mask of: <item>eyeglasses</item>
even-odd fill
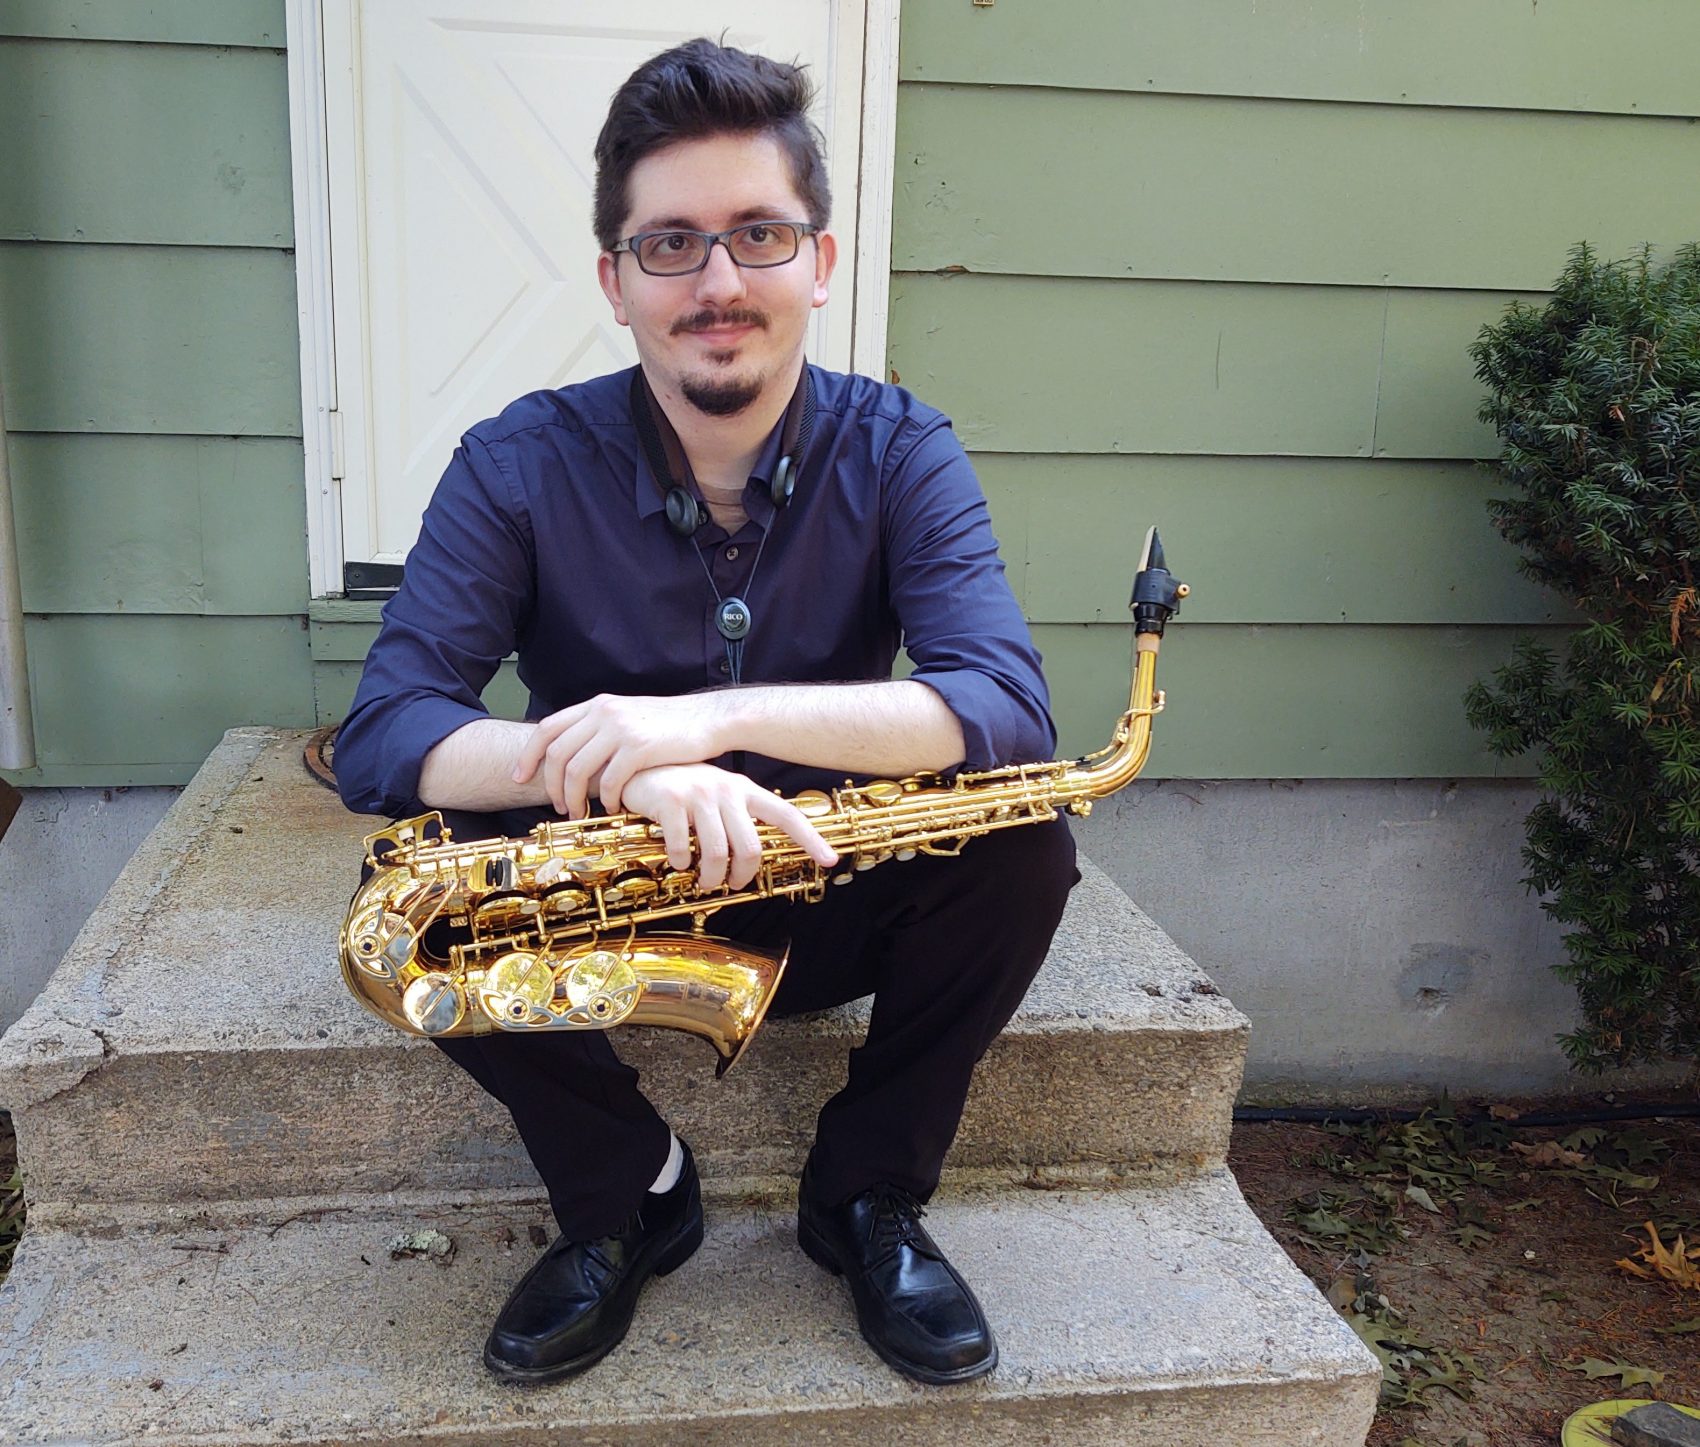
[[[740,267],[755,269],[785,265],[797,257],[802,237],[814,235],[821,229],[812,223],[766,221],[750,223],[715,233],[686,230],[671,230],[635,234],[610,248],[612,253],[630,252],[643,272],[657,276],[678,276],[694,273],[704,268],[716,243],[724,244],[732,260]]]

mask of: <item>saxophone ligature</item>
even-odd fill
[[[544,822],[524,837],[456,841],[436,811],[395,823],[365,838],[369,875],[354,894],[339,936],[343,979],[362,1006],[403,1031],[425,1036],[606,1028],[632,1023],[676,1029],[705,1038],[719,1054],[718,1077],[745,1052],[779,985],[789,952],[768,953],[712,935],[707,922],[722,908],[759,899],[788,898],[814,903],[861,871],[920,854],[955,854],[971,839],[997,830],[1048,821],[1064,810],[1080,816],[1140,775],[1146,761],[1154,716],[1165,702],[1155,687],[1155,663],[1165,625],[1190,590],[1170,576],[1155,528],[1149,531],[1131,595],[1135,651],[1130,702],[1106,747],[1085,757],[945,776],[929,774],[797,794],[791,800],[839,855],[838,864],[823,868],[775,826],[757,825],[762,851],[757,875],[742,888],[699,889],[695,869],[670,866],[659,826],[636,814]]]

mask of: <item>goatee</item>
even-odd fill
[[[685,400],[704,414],[714,417],[726,417],[734,415],[749,407],[761,395],[762,387],[760,380],[749,378],[730,378],[718,380],[709,380],[698,378],[681,378],[680,390]]]

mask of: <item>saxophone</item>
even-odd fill
[[[789,898],[810,902],[885,861],[958,853],[969,838],[1047,820],[1066,810],[1079,816],[1138,776],[1147,760],[1153,716],[1163,708],[1154,670],[1163,627],[1190,589],[1170,577],[1155,529],[1150,530],[1134,585],[1135,661],[1130,703],[1107,747],[1081,759],[1009,766],[947,778],[932,773],[795,795],[792,800],[840,857],[825,869],[775,826],[757,825],[762,852],[757,876],[741,888],[698,889],[695,869],[670,866],[659,826],[635,814],[541,823],[527,837],[456,841],[436,811],[395,823],[365,838],[369,876],[354,894],[339,937],[343,979],[362,1006],[403,1031],[436,1038],[510,1031],[605,1029],[624,1023],[673,1028],[705,1038],[719,1054],[718,1078],[744,1054],[777,989],[788,958],[710,935],[706,923],[721,908],[760,899]]]

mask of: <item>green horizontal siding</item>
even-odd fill
[[[961,266],[978,273],[1227,280],[1534,291],[1549,286],[1564,244],[1585,237],[1606,255],[1626,254],[1645,241],[1665,248],[1694,238],[1700,221],[1692,185],[1647,186],[1647,176],[1700,177],[1700,125],[1681,119],[1311,103],[1248,99],[956,86],[905,89],[899,115],[893,267],[916,271]],[[1069,139],[1035,149],[1034,136]]]
[[[1469,462],[1156,456],[1065,456],[981,454],[973,459],[987,495],[1011,582],[1028,618],[1037,623],[1126,622],[1129,590],[1147,527],[1159,527],[1175,574],[1194,588],[1181,616],[1193,623],[1549,623],[1570,620],[1564,602],[1517,575],[1510,550],[1490,524],[1484,502],[1501,490],[1488,470]]]
[[[186,782],[228,727],[258,724],[308,728],[313,722],[311,662],[303,618],[70,615],[27,618],[26,636],[39,767],[4,775],[19,786]]]
[[[1700,8],[1687,0],[1407,0],[1310,0],[1302,6],[1257,0],[1060,0],[973,6],[962,0],[911,0],[901,13],[901,78],[939,81],[1564,111],[1691,115],[1696,111],[1694,58],[1700,51]]]
[[[281,47],[285,43],[286,13],[284,0],[0,0],[0,35],[54,37],[82,40],[117,40],[203,46]]]
[[[0,40],[0,136],[6,137],[7,161],[0,169],[0,238],[279,247],[293,244],[286,57],[282,52],[139,45],[90,45],[73,41]]]
[[[232,615],[303,614],[308,598],[308,570],[302,446],[297,440],[23,433],[10,438],[12,478],[24,608],[34,613],[198,613]]]
[[[1456,458],[1494,455],[1494,435],[1474,419],[1481,397],[1466,350],[1483,323],[1498,318],[1510,294],[1250,284],[902,274],[893,277],[889,348],[890,368],[903,383],[951,416],[970,450],[1021,452],[1151,452]]]
[[[315,662],[358,663],[363,661],[379,630],[377,621],[353,620],[323,621],[315,616],[310,618],[309,627],[311,656]]]
[[[1460,699],[1465,686],[1507,660],[1513,639],[1531,632],[1562,646],[1565,630],[1429,626],[1226,626],[1182,621],[1173,625],[1164,646],[1160,682],[1173,701],[1160,721],[1149,773],[1154,777],[1304,777],[1481,776],[1526,772],[1494,759],[1464,721]],[[1039,624],[1031,632],[1044,657],[1063,756],[1102,747],[1126,702],[1131,674],[1131,632],[1124,624]],[[376,623],[314,623],[312,653],[319,721],[343,718],[354,694],[363,657],[377,631]],[[522,717],[527,697],[509,662],[485,693],[492,713]],[[1178,576],[1190,571],[1175,559]]]
[[[329,654],[320,654],[316,647],[322,640],[316,639],[315,658],[312,666],[315,704],[319,723],[338,722],[346,716],[358,686],[364,652],[376,630],[366,630],[358,642],[351,638],[329,643]],[[519,681],[512,662],[503,664],[482,695],[486,706],[496,717],[518,719],[524,716],[529,694]],[[336,652],[356,650],[361,657],[353,660],[335,657]]]
[[[0,242],[0,383],[4,388],[7,425],[17,431],[300,436],[300,383],[293,254],[286,251]]]
[[[1194,625],[1176,622],[1166,636],[1159,668],[1159,685],[1168,696],[1168,708],[1157,720],[1148,774],[1152,777],[1463,777],[1529,773],[1529,762],[1496,760],[1464,719],[1461,696],[1468,684],[1508,660],[1513,640],[1531,630],[1496,628]],[[1127,705],[1132,637],[1125,626],[1037,625],[1032,634],[1045,659],[1062,756],[1081,754],[1107,744],[1115,717]],[[1532,630],[1562,648],[1564,630]]]

